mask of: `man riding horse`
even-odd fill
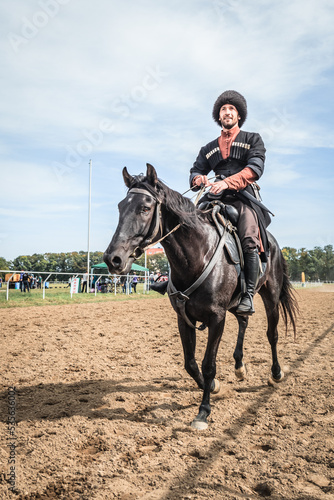
[[[261,202],[256,181],[264,174],[265,148],[261,136],[257,133],[240,130],[247,117],[247,104],[245,98],[237,92],[232,90],[227,90],[220,95],[214,104],[212,115],[215,122],[222,127],[221,136],[201,148],[197,158],[190,172],[190,186],[197,190],[203,186],[212,188],[199,202],[221,199],[222,203],[234,206],[238,213],[237,229],[244,256],[244,270],[246,285],[246,291],[242,296],[236,312],[242,315],[249,315],[254,313],[253,298],[259,275],[259,254],[262,261],[267,261],[268,245],[266,229],[270,222],[270,218],[267,211]],[[212,183],[207,177],[210,171],[214,171],[215,179]],[[157,292],[164,292],[156,287]]]

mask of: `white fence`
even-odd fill
[[[133,275],[127,275],[123,276],[119,275],[101,274],[95,273],[89,275],[89,279],[87,283],[86,292],[89,293],[93,291],[96,297],[98,292],[106,293],[107,292],[111,292],[115,294],[119,291],[120,286],[122,286],[122,292],[128,295],[131,293],[134,286],[132,282]],[[73,283],[76,278],[85,276],[88,273],[82,273],[48,272],[24,271],[26,273],[35,277],[47,275],[41,282],[41,287],[43,294],[43,299],[45,299],[46,290],[49,286],[49,279],[54,276],[60,276],[69,275],[68,287],[70,286],[71,299],[74,293]],[[0,273],[11,274],[8,280],[3,282],[6,286],[6,300],[9,300],[10,283],[15,275],[20,275],[23,271],[4,270],[0,270]],[[143,279],[144,289],[144,293],[149,293],[149,283],[148,274],[146,271],[144,276],[138,276],[138,280]],[[109,281],[101,286],[102,277]],[[124,283],[121,283],[121,279],[124,279]],[[22,287],[22,281],[15,283],[20,283]],[[56,283],[61,284],[61,281]]]
[[[321,281],[310,282],[308,281],[304,282],[300,281],[292,281],[291,283],[293,287],[297,288],[306,287],[318,287],[323,285],[323,282]]]

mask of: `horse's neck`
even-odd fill
[[[189,277],[189,272],[193,275],[197,275],[202,272],[203,268],[207,263],[208,259],[212,254],[212,249],[216,248],[217,234],[211,226],[200,220],[198,220],[195,228],[190,228],[183,225],[167,237],[162,243],[170,265],[172,275],[182,276],[186,273]],[[176,221],[169,220],[165,225],[165,231],[171,230],[173,223],[176,227]]]

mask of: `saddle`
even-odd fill
[[[225,204],[219,199],[220,195],[210,195],[211,200],[206,200],[201,202],[197,208],[202,211],[211,215],[212,220],[215,224],[220,234],[222,234],[223,228],[226,228],[228,233],[226,238],[225,247],[228,255],[231,261],[236,267],[239,276],[243,267],[243,253],[239,237],[238,236],[236,227],[238,222],[239,214],[235,207],[231,205]]]
[[[225,243],[225,249],[229,259],[234,265],[239,279],[240,293],[243,293],[246,289],[246,285],[244,273],[244,262],[242,246],[237,231],[237,227],[239,216],[237,209],[233,205],[224,204],[221,200],[219,195],[214,195],[210,193],[199,205],[198,208],[202,211],[210,214],[212,220],[221,236],[225,228],[227,231]],[[266,269],[266,262],[262,262],[259,256],[259,261],[260,263],[258,280],[262,277]]]
[[[241,267],[243,267],[243,253],[237,231],[237,227],[239,216],[237,209],[233,205],[226,204],[221,201],[221,193],[217,194],[213,194],[209,192],[204,195],[199,201],[198,209],[207,213],[211,213],[216,205],[220,206],[219,215],[220,221],[225,228],[227,222],[230,222],[234,228],[227,227],[230,234],[232,234],[233,238],[229,238],[226,246],[229,256],[234,264],[241,263]],[[260,257],[260,265],[261,275],[263,274],[266,266],[266,261],[263,261]],[[218,223],[215,221],[216,227]]]

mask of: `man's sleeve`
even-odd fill
[[[262,175],[264,170],[265,154],[266,150],[262,139],[260,135],[254,132],[252,139],[251,144],[247,158],[247,163],[246,167],[251,168],[257,175],[258,180]]]
[[[257,176],[254,171],[250,168],[249,167],[245,167],[242,171],[238,173],[228,177],[224,179],[229,188],[229,189],[239,191],[244,189],[250,184],[257,180]]]
[[[190,178],[189,176],[190,187],[192,187],[193,179],[198,175],[208,175],[211,169],[208,161],[205,155],[204,148],[202,147],[195,162],[194,162],[193,166],[190,170]],[[199,189],[199,187],[196,188],[198,189],[194,189],[195,191]]]

